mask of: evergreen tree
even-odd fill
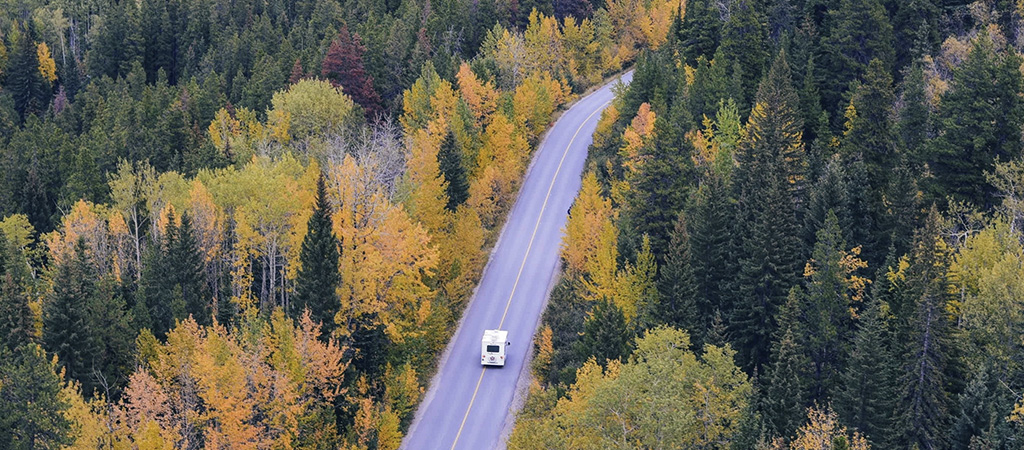
[[[687,98],[690,114],[699,121],[706,117],[714,119],[721,100],[729,97],[729,81],[726,70],[726,62],[725,57],[720,51],[715,53],[715,59],[709,62],[704,55],[697,57],[693,83],[688,87]]]
[[[811,248],[817,240],[817,234],[825,225],[827,216],[830,210],[836,217],[840,228],[843,232],[843,237],[847,242],[851,242],[849,230],[853,227],[853,219],[850,213],[847,179],[847,175],[841,160],[838,155],[834,155],[823,168],[823,172],[808,190],[807,205],[804,215],[803,236],[804,243]]]
[[[742,69],[741,75],[737,70],[733,69],[733,76],[739,78],[742,90],[738,92],[734,91],[734,97],[741,103],[746,104],[752,96],[765,69],[769,56],[766,41],[766,34],[763,13],[757,9],[762,3],[751,0],[738,0],[731,5],[729,18],[723,26],[721,34],[721,48],[726,58]]]
[[[615,360],[629,355],[631,348],[632,334],[629,329],[623,312],[618,306],[606,299],[600,299],[594,305],[588,317],[584,322],[582,335],[576,346],[576,351],[579,360],[584,361],[592,357],[602,366],[606,364],[608,360]]]
[[[77,244],[70,260],[58,265],[53,292],[43,303],[43,340],[47,349],[57,355],[68,377],[82,382],[83,386],[95,386],[95,377],[99,370],[103,343],[96,340],[93,320],[90,316],[90,307],[98,294],[98,276],[92,259],[88,254],[84,241],[80,239]]]
[[[171,264],[168,255],[166,239],[157,238],[154,244],[147,247],[143,254],[142,267],[134,312],[135,325],[139,328],[151,327],[153,334],[160,339],[164,339],[168,331],[173,328],[176,319],[183,319],[184,307],[180,289],[175,282],[175,277],[171,275]],[[172,234],[168,230],[166,238],[171,238]],[[181,310],[179,314],[174,313],[177,308]],[[173,220],[168,227],[173,229]]]
[[[930,106],[928,102],[926,89],[927,89],[922,63],[915,62],[908,68],[901,85],[901,107],[898,112],[898,119],[895,130],[900,150],[908,156],[910,164],[915,167],[921,164],[925,144],[931,133]]]
[[[910,316],[896,318],[904,324],[900,339],[904,344],[901,360],[905,363],[901,379],[903,388],[897,408],[897,423],[900,428],[900,445],[908,448],[914,446],[923,450],[945,448],[951,416],[950,388],[958,373],[952,339],[953,325],[947,311],[950,291],[946,275],[950,257],[947,245],[942,241],[943,221],[933,206],[923,227],[916,232],[905,275],[905,287],[902,293]]]
[[[381,101],[379,95],[373,87],[373,78],[366,73],[363,61],[363,57],[366,50],[358,33],[350,33],[347,25],[343,25],[337,38],[333,40],[322,63],[321,74],[335,86],[341,86],[344,93],[350,97],[365,110],[367,117],[374,118],[381,112]]]
[[[13,353],[0,345],[0,448],[12,450],[26,450],[62,448],[73,443],[73,424],[65,415],[70,406],[62,394],[62,380],[42,348],[32,343],[21,347]]]
[[[681,39],[680,45],[681,49],[680,54],[685,64],[694,64],[700,56],[708,57],[716,52],[722,28],[722,21],[717,7],[709,0],[692,0],[687,2],[681,28],[679,35]]]
[[[924,56],[932,54],[940,42],[939,28],[938,23],[940,15],[940,10],[933,0],[909,0],[896,3],[898,7],[892,23],[895,31],[896,42],[901,43],[896,46],[896,67],[907,67],[912,62]]]
[[[730,281],[735,277],[733,259],[730,254],[730,238],[733,229],[732,218],[732,204],[728,191],[728,182],[723,175],[715,174],[697,189],[687,210],[689,238],[692,270],[696,285],[694,296],[714,311],[725,314],[726,320],[733,306],[728,301]]]
[[[17,41],[14,45],[7,66],[5,87],[12,92],[15,109],[23,120],[31,114],[41,115],[47,109],[49,98],[49,92],[47,84],[40,73],[34,31],[33,21],[29,20],[26,27],[22,30]]]
[[[629,176],[630,189],[623,206],[621,227],[624,231],[621,241],[625,249],[623,254],[630,255],[636,251],[643,236],[649,236],[658,261],[662,263],[663,253],[668,247],[669,239],[677,214],[683,209],[688,192],[688,175],[692,173],[692,163],[688,155],[692,154],[690,141],[676,142],[661,131],[670,126],[663,115],[655,119],[654,139],[639,150],[640,157],[643,161],[638,170]]]
[[[789,68],[784,53],[779,55],[759,89],[757,100],[747,125],[746,138],[740,148],[735,176],[738,203],[735,221],[738,230],[734,238],[737,244],[735,250],[739,265],[734,292],[734,308],[730,324],[740,360],[746,369],[753,370],[768,361],[770,340],[776,331],[775,314],[787,297],[788,291],[796,282],[803,256],[796,210],[799,199],[805,161],[801,137],[802,122],[798,109],[799,99],[790,82]]]
[[[689,233],[685,213],[681,212],[678,216],[670,240],[669,249],[665,256],[665,262],[659,280],[660,300],[655,312],[657,322],[668,324],[674,327],[686,330],[690,333],[692,345],[696,348],[701,348],[704,341],[703,334],[709,323],[711,313],[709,305],[705,304],[704,299],[696,296],[696,282],[693,270]]]
[[[28,299],[23,287],[14,274],[9,272],[2,275],[0,290],[0,346],[6,345],[10,349],[14,349],[22,345],[27,344],[35,340],[34,315],[30,307]]]
[[[851,100],[846,112],[847,124],[842,146],[842,152],[846,158],[864,160],[868,175],[869,187],[873,192],[880,192],[887,183],[895,162],[897,149],[891,117],[895,96],[892,85],[892,78],[882,61],[876,58],[869,63],[863,82],[855,83]]]
[[[973,374],[959,398],[959,413],[952,425],[950,432],[950,443],[952,448],[959,449],[990,448],[1009,448],[1013,446],[1009,442],[999,443],[1011,432],[1005,418],[1011,415],[1017,396],[1004,386],[1008,385],[1003,380],[1008,374],[1002,372],[991,364],[985,364]],[[983,441],[988,445],[978,445]]]
[[[759,401],[761,410],[766,421],[777,436],[792,436],[806,418],[805,414],[807,389],[804,383],[808,362],[800,349],[792,326],[787,326],[774,345],[772,360],[764,378],[766,384],[763,388]]]
[[[984,180],[985,172],[991,171],[996,160],[1010,160],[1021,156],[1021,126],[1024,121],[1024,104],[1021,97],[1024,82],[1020,70],[1021,60],[1013,51],[1003,57],[996,53],[991,37],[982,31],[962,65],[954,70],[951,88],[941,99],[936,120],[941,133],[931,142],[927,161],[935,176],[929,183],[928,191],[932,199],[942,201],[948,194],[956,199],[970,202],[980,207],[993,205],[993,188]]]
[[[199,325],[208,325],[212,323],[212,316],[211,299],[208,290],[205,275],[205,268],[199,248],[198,242],[192,230],[191,219],[187,213],[182,213],[180,226],[174,227],[175,236],[168,243],[168,253],[169,265],[176,283],[180,287],[184,303],[186,317],[191,316]]]
[[[851,332],[851,310],[861,287],[855,284],[850,266],[856,262],[847,251],[838,220],[833,211],[829,210],[822,228],[818,230],[816,243],[804,274],[809,275],[805,289],[798,296],[799,300],[797,316],[802,323],[796,332],[797,341],[811,364],[807,387],[810,400],[824,403],[829,399],[839,384],[839,376],[848,352],[847,345]]]
[[[895,58],[893,30],[886,11],[880,0],[841,0],[838,7],[830,10],[828,17],[832,24],[830,32],[822,41],[821,45],[825,53],[825,65],[828,75],[823,92],[824,105],[826,109],[841,108],[841,96],[848,90],[850,83],[864,74],[871,60],[878,59],[885,70],[892,70]]]
[[[330,337],[335,327],[335,316],[340,306],[337,290],[342,281],[338,264],[339,258],[339,242],[333,231],[331,209],[327,195],[325,180],[322,173],[317,182],[317,188],[313,212],[307,224],[307,231],[303,241],[299,257],[301,265],[295,282],[296,290],[293,305],[293,315],[300,316],[308,307],[312,321],[322,324],[322,336]]]
[[[836,409],[845,424],[863,434],[875,448],[888,448],[892,446],[893,416],[898,391],[896,383],[899,371],[898,360],[892,351],[893,340],[889,328],[888,303],[874,298],[860,317],[859,326],[854,336],[847,367],[842,374],[842,388],[837,393],[835,400]]]
[[[444,176],[447,198],[446,210],[454,211],[469,198],[469,187],[463,162],[462,152],[457,143],[453,132],[449,131],[442,142],[438,154],[438,160],[440,172]]]

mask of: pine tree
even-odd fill
[[[89,314],[91,305],[98,293],[98,275],[91,257],[89,256],[84,240],[80,239],[76,245],[73,257],[68,261],[58,266],[53,292],[43,303],[43,340],[47,349],[57,355],[68,377],[82,382],[84,386],[95,386],[95,377],[100,368],[100,356],[102,352],[102,343],[97,341],[94,334],[93,323]]]
[[[293,305],[293,315],[299,317],[308,307],[312,321],[322,324],[322,336],[330,337],[335,327],[335,316],[340,306],[337,290],[341,283],[341,276],[338,264],[339,258],[339,242],[332,229],[331,208],[327,195],[325,180],[322,173],[317,182],[317,188],[313,212],[308,222],[299,257],[301,265],[295,282],[296,290]]]
[[[847,159],[862,159],[865,163],[868,175],[869,187],[873,192],[879,192],[887,183],[896,158],[897,147],[891,117],[895,96],[892,85],[892,78],[882,61],[876,58],[869,63],[863,82],[854,83],[853,94],[847,112],[847,120],[846,131],[841,149]]]
[[[696,282],[693,270],[689,233],[685,213],[679,213],[670,240],[669,249],[665,256],[665,263],[659,275],[660,300],[655,312],[657,322],[664,323],[674,327],[686,330],[690,333],[692,345],[696,348],[701,348],[704,341],[703,334],[709,324],[711,312],[709,306],[704,303],[705,299],[696,297]]]
[[[15,450],[27,450],[61,448],[73,444],[73,424],[65,414],[70,407],[62,392],[62,380],[42,348],[33,343],[21,347],[13,353],[0,345],[0,448]]]
[[[373,87],[373,78],[367,74],[364,67],[363,56],[366,50],[358,33],[350,33],[347,25],[343,25],[337,38],[332,41],[321,67],[321,75],[331,82],[334,86],[341,86],[345,94],[365,109],[367,117],[374,118],[381,112],[381,101],[379,95]]]
[[[196,238],[192,230],[191,219],[187,213],[182,213],[180,225],[174,228],[175,236],[169,241],[168,256],[171,270],[176,283],[181,290],[185,308],[185,317],[191,316],[199,325],[210,325],[212,321],[211,297],[208,291],[205,275],[205,268]]]
[[[725,56],[720,51],[715,53],[715,59],[710,62],[702,55],[697,58],[693,83],[689,86],[686,98],[688,102],[689,111],[696,120],[701,120],[705,117],[714,119],[720,103],[724,99],[729,97],[729,80],[727,76]]]
[[[608,360],[614,360],[627,356],[631,349],[632,334],[629,329],[622,311],[619,307],[606,299],[600,299],[594,305],[583,325],[583,335],[577,343],[576,350],[579,359],[584,361],[592,357],[601,365],[605,365]]]
[[[916,167],[921,164],[926,141],[930,135],[931,120],[930,113],[930,106],[927,99],[926,84],[922,63],[915,62],[908,68],[901,85],[901,101],[902,107],[898,112],[898,119],[895,130],[901,151],[907,154],[912,167]]]
[[[805,415],[807,389],[804,383],[808,362],[799,347],[793,328],[789,326],[784,329],[773,349],[772,362],[763,379],[766,384],[763,388],[759,404],[764,417],[777,436],[791,436],[804,421]]]
[[[828,75],[823,91],[824,107],[829,110],[842,107],[841,98],[852,82],[864,74],[871,60],[876,59],[880,60],[885,70],[892,70],[895,60],[893,29],[885,9],[880,0],[840,0],[838,8],[830,9],[828,17],[832,24],[829,35],[823,38],[821,45],[825,53],[825,65]]]
[[[950,384],[958,374],[952,338],[953,324],[947,312],[950,291],[946,277],[950,257],[947,245],[942,241],[943,221],[933,206],[923,227],[916,232],[906,271],[906,285],[902,293],[911,315],[897,318],[904,326],[899,340],[904,343],[901,359],[905,364],[901,379],[903,388],[897,408],[897,423],[900,428],[900,445],[907,447],[916,446],[923,450],[945,448],[950,421]]]
[[[729,20],[722,26],[721,39],[721,49],[726,58],[742,69],[742,74],[738,74],[734,68],[732,76],[739,76],[742,90],[733,94],[739,103],[746,104],[752,96],[764,71],[768,61],[769,55],[767,50],[766,35],[763,13],[757,9],[762,2],[750,0],[738,0],[731,5]]]
[[[175,295],[176,282],[173,276],[167,276],[171,273],[171,267],[166,248],[165,240],[158,237],[153,245],[148,246],[143,254],[141,275],[138,284],[136,307],[133,307],[135,324],[138,328],[150,327],[154,335],[160,339],[164,339],[168,331],[174,327],[175,320],[184,318],[175,314],[175,303],[182,299]]]
[[[805,245],[812,248],[816,241],[818,231],[824,227],[827,216],[830,210],[837,218],[840,228],[844,233],[843,237],[847,242],[856,243],[851,241],[849,231],[853,225],[853,219],[850,214],[849,195],[846,172],[838,155],[834,155],[825,165],[821,174],[808,191],[807,200],[807,206],[804,212],[803,237]]]
[[[896,67],[906,67],[913,61],[924,56],[932,54],[941,40],[938,23],[940,16],[940,11],[934,0],[906,0],[898,3],[898,9],[893,19],[893,26],[896,36],[896,42],[900,43],[896,48]]]
[[[22,31],[14,47],[7,65],[6,76],[6,87],[12,94],[15,109],[23,120],[31,114],[41,115],[46,109],[49,98],[48,88],[39,71],[39,64],[34,36],[34,28],[31,19]]]
[[[976,39],[974,45],[963,64],[954,70],[951,88],[941,99],[936,120],[941,133],[931,143],[927,160],[935,176],[929,183],[928,192],[933,200],[942,201],[948,195],[981,207],[992,206],[993,188],[984,180],[985,171],[991,171],[995,160],[1011,160],[1021,155],[1021,126],[1024,121],[1024,104],[1020,95],[1024,89],[1024,79],[1019,69],[1022,60],[1013,52],[1001,57],[996,52],[991,38],[984,30]]]
[[[812,365],[807,385],[809,397],[812,401],[825,402],[830,398],[839,384],[839,375],[844,364],[848,350],[847,345],[852,329],[851,312],[863,286],[855,285],[856,253],[848,254],[836,214],[829,209],[822,227],[818,232],[811,258],[805,270],[805,276],[809,275],[804,291],[799,294],[799,313],[802,323],[797,335],[797,340]]]
[[[469,188],[464,165],[462,152],[457,143],[453,132],[449,131],[442,142],[438,154],[439,170],[444,177],[447,197],[446,209],[453,212],[469,198]]]
[[[0,347],[5,346],[12,351],[17,348],[33,341],[35,337],[34,323],[34,314],[31,309],[23,284],[25,278],[24,269],[20,267],[24,258],[16,253],[16,248],[9,243],[4,233],[0,230]]]
[[[802,123],[798,109],[799,99],[790,82],[789,70],[784,51],[779,56],[759,88],[757,100],[747,125],[746,139],[740,147],[735,178],[738,204],[735,220],[738,230],[734,237],[739,265],[734,292],[731,330],[742,365],[750,371],[761,366],[768,360],[770,339],[776,332],[775,314],[787,297],[788,291],[796,282],[803,256],[796,210],[799,200],[805,162],[801,137]]]
[[[735,274],[733,260],[730,254],[730,238],[734,225],[731,221],[732,215],[732,204],[728,191],[728,182],[723,174],[715,174],[696,190],[686,211],[692,271],[695,278],[696,288],[694,295],[710,308],[726,317],[720,318],[723,324],[732,309],[728,294],[729,285]],[[729,160],[730,166],[732,159],[730,155]],[[693,336],[699,336],[695,331]]]
[[[694,64],[700,56],[709,57],[718,49],[718,41],[722,28],[722,21],[717,9],[710,0],[693,0],[686,3],[686,7],[680,34],[682,38],[681,45],[682,50],[680,54],[685,64]]]
[[[888,304],[879,299],[873,299],[861,315],[858,328],[854,336],[847,367],[842,374],[842,386],[835,398],[836,409],[845,424],[866,436],[874,448],[888,448],[892,446],[893,414],[898,392],[896,381],[899,373],[898,360],[892,351],[893,342],[890,330]]]

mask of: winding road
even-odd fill
[[[527,361],[536,329],[558,267],[560,246],[568,211],[580,188],[583,168],[600,113],[613,99],[612,85],[618,82],[628,83],[632,78],[631,71],[579,100],[559,118],[549,131],[536,152],[519,194],[481,278],[479,285],[440,363],[440,367],[419,407],[401,448],[409,450],[457,449],[478,450],[504,447],[503,433],[514,419],[513,397],[522,377],[528,377]],[[506,367],[480,367],[481,340],[484,329],[509,330]]]

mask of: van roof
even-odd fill
[[[486,343],[499,343],[504,344],[507,340],[507,336],[508,332],[505,330],[485,330],[484,332],[482,341]]]

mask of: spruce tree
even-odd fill
[[[906,317],[896,317],[903,325],[900,340],[904,345],[900,358],[904,363],[902,378],[902,391],[897,408],[897,423],[900,428],[900,445],[907,448],[915,446],[921,449],[937,449],[946,447],[952,407],[949,388],[959,373],[954,357],[953,324],[947,312],[950,288],[946,276],[950,259],[948,247],[942,240],[944,224],[937,210],[933,206],[922,228],[916,232],[905,275],[906,285],[902,293],[910,314]]]
[[[930,134],[931,119],[930,115],[931,111],[927,96],[927,87],[922,64],[916,61],[908,69],[901,84],[901,107],[898,112],[898,119],[895,130],[901,151],[907,155],[913,168],[920,165],[926,141]]]
[[[469,188],[465,170],[462,159],[462,152],[456,141],[454,132],[449,131],[442,142],[438,154],[439,169],[445,180],[446,191],[448,199],[446,209],[453,212],[469,198]]]
[[[849,231],[854,223],[850,213],[847,180],[847,175],[841,160],[838,155],[834,155],[823,168],[823,172],[808,190],[807,201],[803,223],[803,240],[808,247],[812,247],[817,240],[817,234],[825,225],[827,215],[831,211],[836,217],[845,240],[855,245],[857,243],[851,241]]]
[[[781,334],[773,347],[772,361],[762,381],[763,385],[759,402],[760,408],[766,421],[777,436],[792,436],[806,418],[805,409],[807,405],[806,397],[807,393],[805,381],[808,363],[797,341],[793,326],[787,326]]]
[[[763,12],[758,10],[761,2],[750,0],[738,0],[731,5],[729,19],[723,26],[721,34],[721,46],[724,56],[743,69],[740,75],[734,68],[732,76],[738,76],[741,86],[741,91],[734,91],[734,96],[741,103],[746,103],[752,97],[768,61],[769,56],[766,42],[767,34],[764,24]]]
[[[830,10],[828,18],[832,26],[828,35],[823,38],[821,46],[825,54],[824,66],[827,70],[828,75],[823,91],[824,107],[828,110],[842,109],[841,98],[852,82],[864,74],[871,60],[876,59],[880,60],[885,70],[892,70],[895,62],[895,56],[893,30],[886,11],[880,0],[841,0],[838,7]]]
[[[0,345],[0,448],[12,450],[27,450],[61,448],[73,444],[73,425],[66,415],[70,406],[62,393],[62,381],[44,350],[35,344],[28,344],[12,352]]]
[[[835,407],[844,424],[866,436],[873,448],[889,448],[892,444],[893,414],[898,392],[896,382],[899,371],[899,362],[892,350],[894,343],[890,330],[888,304],[879,299],[873,299],[861,315],[858,328],[854,336],[847,366],[842,375],[842,386],[835,398]]]
[[[185,317],[190,316],[201,325],[208,325],[212,323],[212,316],[211,299],[209,294],[204,271],[204,265],[197,240],[192,229],[191,220],[187,213],[182,213],[180,226],[174,228],[175,236],[169,243],[168,252],[169,263],[175,283],[180,286],[185,308]]]
[[[891,117],[895,96],[892,84],[892,78],[882,61],[876,58],[871,60],[864,75],[864,81],[854,84],[850,105],[847,109],[847,120],[846,131],[841,149],[847,160],[858,159],[865,161],[870,190],[877,193],[886,185],[896,159],[897,147]]]
[[[716,52],[722,27],[722,21],[716,6],[709,0],[693,0],[686,3],[686,7],[680,33],[682,50],[680,54],[685,64],[694,64],[700,56],[709,57]]]
[[[804,259],[796,210],[800,197],[805,159],[801,138],[802,122],[798,107],[799,99],[790,82],[789,68],[784,53],[779,55],[759,89],[757,100],[747,125],[746,139],[740,147],[735,177],[737,196],[737,213],[734,220],[738,229],[734,236],[736,257],[739,265],[733,297],[734,306],[730,326],[742,366],[749,370],[761,367],[768,360],[770,339],[776,332],[775,314],[786,299],[790,288],[795,284]]]
[[[631,348],[632,335],[626,322],[625,316],[619,307],[606,299],[601,298],[597,301],[583,325],[583,333],[576,346],[576,350],[579,360],[584,361],[592,357],[602,366],[606,364],[608,360],[615,360],[629,355]]]
[[[927,160],[935,176],[929,183],[928,192],[933,200],[943,201],[948,194],[957,200],[968,201],[979,207],[991,206],[994,202],[993,189],[985,180],[985,172],[992,171],[995,160],[1010,160],[1021,156],[1021,126],[1024,122],[1024,104],[1020,95],[1024,89],[1024,79],[1019,69],[1021,61],[1014,51],[1002,56],[997,54],[991,38],[984,30],[975,40],[974,45],[963,64],[954,70],[950,90],[941,98],[937,115],[937,127],[942,131],[931,143]]]
[[[726,70],[725,57],[721,52],[716,52],[714,60],[710,62],[703,54],[697,58],[693,83],[689,86],[686,98],[688,102],[689,111],[696,120],[702,121],[704,117],[714,119],[721,100],[729,97],[729,81]]]
[[[896,67],[906,67],[913,61],[924,56],[933,54],[941,39],[938,23],[941,13],[934,0],[907,0],[898,2],[898,9],[893,19],[893,27],[895,31],[896,40],[900,45],[896,45]]]
[[[24,282],[26,277],[23,257],[14,246],[9,243],[4,233],[0,230],[0,346],[6,346],[12,350],[30,342],[35,339],[34,320],[34,314],[31,309],[25,290]]]
[[[796,337],[811,364],[807,387],[810,400],[823,403],[827,402],[839,384],[839,375],[845,361],[852,327],[850,310],[854,307],[852,295],[858,295],[857,288],[849,278],[856,273],[849,273],[851,263],[837,218],[833,211],[829,210],[822,228],[817,233],[817,240],[804,274],[809,274],[804,290],[799,295],[799,316],[802,323]]]
[[[659,277],[660,300],[655,312],[656,321],[678,328],[686,330],[690,333],[692,345],[696,348],[701,348],[704,341],[703,334],[708,325],[711,312],[703,299],[696,296],[696,282],[693,270],[689,231],[685,214],[679,213],[670,240],[668,251],[665,256],[665,263]]]
[[[49,99],[49,94],[47,84],[40,73],[38,60],[33,21],[29,20],[19,35],[7,64],[6,77],[6,87],[12,94],[15,109],[23,121],[30,114],[40,115],[46,110]]]
[[[43,340],[48,351],[56,354],[68,377],[83,382],[83,387],[95,385],[95,375],[100,368],[100,356],[102,352],[102,343],[96,340],[94,324],[90,316],[90,307],[98,293],[98,275],[91,257],[89,255],[84,240],[78,240],[71,258],[58,266],[53,291],[43,303]]]
[[[301,265],[296,280],[296,292],[293,304],[293,316],[300,316],[308,307],[312,321],[322,324],[322,336],[329,337],[335,328],[335,316],[340,306],[337,290],[341,282],[341,276],[338,264],[339,258],[339,243],[333,231],[331,215],[331,207],[327,195],[325,180],[322,173],[317,182],[317,188],[313,212],[307,224],[307,231],[303,241],[299,257]]]
[[[692,270],[696,285],[695,298],[701,299],[712,311],[717,310],[724,315],[723,323],[728,317],[733,305],[729,301],[729,285],[735,274],[735,266],[733,258],[730,254],[730,238],[734,225],[732,221],[732,203],[728,190],[728,182],[723,174],[716,173],[697,189],[687,209],[689,242]],[[729,159],[731,165],[731,155]]]

